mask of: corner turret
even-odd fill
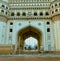
[[[8,3],[4,2],[5,1],[0,1],[0,20],[3,19],[4,21],[7,20],[7,19],[9,15],[9,7]]]
[[[52,2],[50,7],[52,19],[54,21],[60,20],[60,0],[56,0]]]

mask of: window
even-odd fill
[[[3,4],[2,7],[5,7]]]
[[[26,13],[24,12],[21,14],[24,16],[26,16]]]
[[[53,6],[52,7],[53,9]]]
[[[47,28],[47,32],[50,32],[50,28]]]
[[[8,9],[8,7],[5,8]]]
[[[40,16],[43,16],[43,14],[44,13],[40,12]]]
[[[11,32],[14,30],[10,29],[10,33]]]
[[[20,13],[18,11],[17,16],[20,16]]]
[[[47,22],[47,25],[51,24],[49,23],[51,22]]]
[[[50,14],[47,12],[44,14],[48,16]]]
[[[7,11],[6,14],[7,16]]]
[[[54,12],[55,11],[52,11],[52,15]]]
[[[60,2],[59,5],[60,7]]]
[[[13,22],[10,22],[10,25],[13,25]]]
[[[1,10],[1,12],[4,12],[4,10]]]
[[[37,16],[37,12],[34,12],[34,16]]]
[[[58,12],[58,9],[56,9],[55,12]]]
[[[57,4],[54,5],[57,6]]]
[[[14,12],[13,13],[12,11],[11,16],[14,16]]]

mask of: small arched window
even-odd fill
[[[47,32],[50,32],[50,28],[47,28]]]
[[[5,8],[8,9],[8,7]]]
[[[2,10],[0,11],[4,13],[4,10]]]
[[[57,6],[57,4],[54,5]]]
[[[2,7],[5,7],[3,4]]]
[[[52,15],[54,12],[55,11],[52,11]]]
[[[48,16],[49,14],[50,13],[46,12],[45,15]]]
[[[11,16],[14,16],[14,12],[13,13],[12,11]]]
[[[49,22],[45,23],[48,25],[51,23]]]
[[[24,16],[26,16],[26,13],[24,12],[21,14]]]
[[[37,12],[34,12],[34,16],[37,16]]]
[[[60,7],[60,2],[59,5]]]
[[[10,32],[14,31],[12,30],[14,29],[10,29]]]
[[[17,12],[17,16],[20,16],[20,14],[21,13]]]
[[[53,6],[52,7],[53,9]]]
[[[7,11],[6,14],[7,16]]]
[[[13,25],[13,22],[10,22],[10,25]]]
[[[40,12],[40,16],[43,16],[43,12]]]
[[[58,9],[56,9],[55,12],[58,12]]]

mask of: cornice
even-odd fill
[[[46,8],[40,8],[42,7],[39,8],[35,7],[37,8],[32,7],[34,8],[10,8],[10,10],[21,10],[19,9],[28,10],[32,10],[32,9],[36,10],[41,9],[50,9],[50,7]]]
[[[8,20],[31,20],[29,19],[33,20],[31,19],[35,20],[34,19],[36,20],[45,19],[51,19],[51,17],[47,18],[8,18]]]

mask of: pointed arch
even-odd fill
[[[25,39],[26,39],[30,37],[33,37],[37,39],[38,41],[38,50],[40,50],[40,47],[42,43],[42,32],[36,28],[31,26],[29,26],[27,27],[22,29],[18,31],[17,36],[17,41],[18,39],[17,43],[18,41],[18,46],[20,46],[20,49],[23,50],[24,46],[23,48],[24,44]]]

